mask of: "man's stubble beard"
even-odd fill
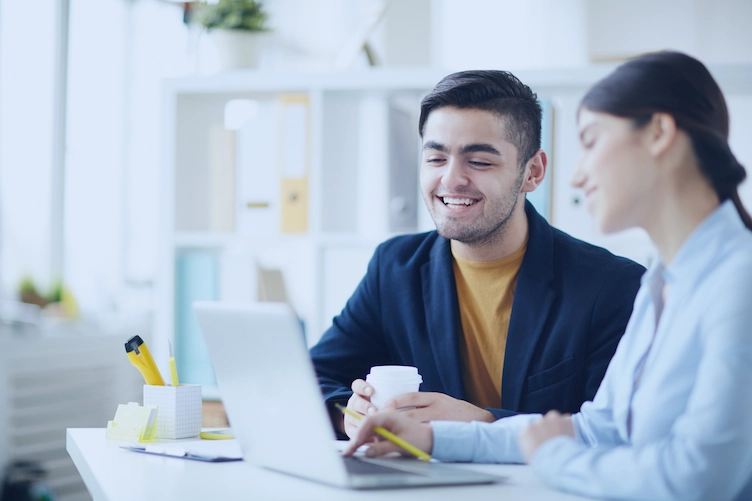
[[[484,247],[502,241],[506,233],[509,222],[514,214],[518,201],[521,187],[524,181],[524,170],[518,177],[514,185],[496,207],[492,207],[493,213],[486,215],[485,214],[468,224],[456,223],[457,227],[447,228],[446,219],[444,225],[437,224],[432,210],[429,210],[436,225],[439,235],[450,240],[454,240],[473,247]]]

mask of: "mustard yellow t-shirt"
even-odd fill
[[[527,242],[514,253],[502,259],[488,262],[475,262],[457,256],[453,250],[454,263],[453,265],[463,333],[459,341],[463,371],[463,378],[468,401],[483,408],[500,408],[502,375],[508,329],[519,271],[526,251]]]

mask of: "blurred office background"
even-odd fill
[[[570,179],[578,157],[574,118],[578,100],[589,86],[630,55],[667,48],[685,51],[707,63],[725,92],[730,107],[732,148],[745,166],[752,166],[752,0],[264,0],[269,20],[255,68],[230,69],[218,36],[186,21],[195,10],[189,3],[160,0],[0,0],[0,343],[0,467],[16,459],[36,460],[48,471],[47,484],[60,500],[89,499],[65,451],[64,427],[105,426],[119,403],[140,399],[140,376],[127,362],[122,345],[132,335],[142,335],[164,369],[169,340],[173,342],[183,382],[204,383],[206,399],[220,397],[189,303],[197,299],[289,301],[300,315],[308,344],[314,344],[356,287],[377,244],[392,235],[433,229],[417,188],[419,149],[416,120],[420,99],[444,74],[463,69],[508,69],[537,91],[544,107],[544,146],[551,158],[545,186],[532,198],[541,212],[560,229],[646,264],[656,256],[645,235],[636,230],[605,238],[596,231]],[[742,185],[742,199],[752,207],[752,181]]]

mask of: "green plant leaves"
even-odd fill
[[[220,0],[215,4],[210,4],[205,1],[199,2],[196,13],[192,20],[204,26],[209,30],[214,29],[239,30],[259,32],[268,30],[266,23],[269,15],[264,11],[261,3],[255,0]]]

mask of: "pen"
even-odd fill
[[[427,461],[431,460],[431,456],[403,439],[392,433],[384,428],[379,426],[374,428],[374,432],[393,443],[404,449],[422,460]],[[346,414],[358,420],[363,419],[360,415],[349,409],[337,403],[335,406],[344,414]]]
[[[228,431],[220,430],[214,431],[206,431],[200,432],[199,437],[206,440],[218,440],[235,439],[234,435]]]
[[[132,365],[140,371],[147,385],[153,385],[164,386],[164,382],[146,344],[143,341],[139,335],[134,336],[125,343],[125,349],[128,357]]]
[[[172,345],[170,340],[168,340],[169,350],[169,356],[168,363],[170,368],[171,382],[173,387],[179,387],[179,381],[178,376],[175,359],[173,355]]]

